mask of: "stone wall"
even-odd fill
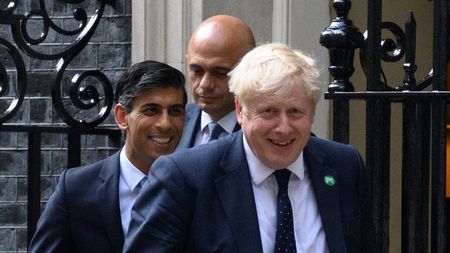
[[[26,252],[27,240],[26,224],[27,214],[27,134],[22,132],[4,132],[0,131],[0,252]],[[110,80],[114,84],[122,72],[131,64],[131,0],[116,0],[115,9],[108,5],[98,28],[87,47],[74,59],[68,67],[65,78],[70,79],[74,73],[85,70],[100,69]],[[57,61],[33,59],[23,54],[28,76],[28,86],[25,99],[19,111],[8,123],[27,125],[34,124],[59,124],[63,122],[52,106],[51,91],[51,82],[55,77],[56,73],[54,69]],[[53,192],[57,182],[59,173],[67,166],[67,137],[59,134],[43,134],[42,139],[41,172],[42,176],[41,191],[42,207]],[[120,145],[119,140],[109,138],[105,136],[82,136],[82,153],[81,164],[87,164],[108,156],[115,152]],[[46,0],[46,9],[49,15],[56,24],[66,28],[77,24],[72,15],[73,8],[80,5],[63,4],[59,0]],[[55,52],[74,40],[77,36],[66,36],[50,31],[47,39],[36,48],[41,52]],[[19,5],[14,13],[22,15],[31,10],[39,8],[39,1],[35,0],[18,1]],[[9,26],[0,24],[0,36],[14,44]],[[30,22],[29,27],[31,35],[38,33],[42,30],[42,23],[36,17],[35,22]],[[6,66],[13,83],[15,73],[3,61],[8,59],[4,51],[0,49],[0,63]],[[90,17],[93,13],[95,1],[86,1],[81,5]],[[105,121],[104,125],[115,125],[111,116]],[[4,8],[8,1],[0,1],[0,8]]]

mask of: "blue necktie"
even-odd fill
[[[292,209],[290,201],[288,194],[288,185],[291,172],[285,168],[281,170],[277,170],[273,173],[275,174],[279,190],[278,189],[277,204],[277,227],[274,252],[277,253],[296,253],[296,247],[294,231]]]
[[[137,188],[137,192],[141,192],[140,191],[143,186],[147,181],[148,180],[147,176],[146,176],[142,178],[138,184],[136,188]]]
[[[214,122],[210,122],[208,125],[209,130],[210,132],[210,136],[208,140],[208,142],[213,141],[211,140],[216,140],[219,136],[222,133],[223,129],[218,123]]]

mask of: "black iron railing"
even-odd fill
[[[447,106],[450,102],[450,94],[447,90],[447,67],[449,49],[448,30],[448,0],[434,0],[433,62],[432,71],[419,82],[416,82],[415,73],[416,69],[415,54],[416,23],[413,14],[409,14],[404,30],[394,23],[381,21],[382,0],[368,0],[367,30],[363,35],[347,17],[351,7],[351,1],[336,0],[332,2],[337,16],[322,34],[320,43],[330,51],[330,73],[333,79],[324,98],[333,100],[333,135],[335,140],[346,143],[349,141],[349,101],[357,99],[366,101],[366,164],[372,179],[374,221],[376,229],[377,252],[389,252],[390,147],[391,103],[400,103],[403,107],[402,180],[402,219],[401,246],[403,252],[446,252],[446,241],[448,236],[446,224],[445,175],[446,163],[446,124]],[[404,82],[394,87],[389,84],[381,66],[381,62],[397,62],[404,58]],[[356,49],[359,49],[362,68],[367,78],[367,90],[354,92],[354,88],[349,79],[353,72],[353,56]],[[392,33],[395,39],[382,39],[381,33],[384,29]]]
[[[45,0],[40,0],[33,5],[38,7],[31,10],[24,15],[14,14],[18,6],[19,0],[4,1],[0,7],[0,24],[9,26],[12,36],[13,42],[0,37],[0,47],[12,60],[12,64],[0,61],[0,98],[2,103],[0,107],[0,132],[23,132],[28,134],[28,194],[27,233],[29,242],[35,230],[35,226],[40,215],[41,187],[41,138],[44,133],[58,133],[67,135],[68,167],[80,166],[81,135],[106,135],[116,138],[120,136],[120,131],[113,127],[98,126],[108,117],[113,105],[113,88],[107,77],[100,70],[93,69],[74,74],[70,82],[64,79],[66,69],[74,58],[85,48],[95,32],[104,13],[106,4],[112,5],[116,1],[108,0],[96,0],[93,13],[89,16],[85,9],[78,7],[73,10],[73,20],[78,24],[72,29],[67,29],[56,23],[49,16]],[[53,77],[49,76],[48,83],[42,85],[51,85],[51,95],[53,107],[65,124],[23,124],[7,122],[16,115],[24,100],[28,82],[26,69],[22,54],[26,54],[31,58],[50,61],[57,61],[54,72],[57,74]],[[50,32],[56,33],[62,36],[74,36],[73,41],[65,44],[58,51],[50,53],[40,52],[37,47],[46,40]],[[63,4],[80,4],[85,0],[58,0]],[[40,23],[41,31],[35,32],[36,24]],[[11,78],[11,73],[15,73],[15,78]]]

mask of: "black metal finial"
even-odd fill
[[[354,53],[356,48],[360,48],[363,44],[364,39],[362,33],[353,25],[352,21],[347,18],[348,13],[351,7],[351,1],[345,0],[333,0],[333,6],[337,14],[337,16],[321,35],[320,40],[321,45],[325,47],[329,50],[330,62],[329,70],[334,79],[329,86],[328,91],[331,92],[341,91],[343,92],[354,91],[354,85],[348,80],[354,71],[353,63]]]
[[[351,8],[352,3],[350,2],[352,1],[344,0],[336,0],[333,2],[333,6],[336,12],[337,16],[338,17],[342,17],[347,18],[348,13]]]
[[[416,84],[415,73],[417,69],[415,62],[416,38],[416,22],[413,13],[410,11],[405,24],[405,62],[403,65],[405,72],[405,76],[403,81],[403,85],[402,89],[406,90],[410,90],[414,88]]]

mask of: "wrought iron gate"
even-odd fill
[[[96,69],[83,71],[77,74],[75,69],[67,69],[73,59],[85,49],[95,32],[105,11],[106,4],[112,4],[117,1],[105,0],[92,1],[76,0],[60,0],[61,5],[69,5],[74,8],[72,20],[76,23],[71,29],[53,20],[47,10],[54,7],[45,5],[50,2],[44,0],[30,1],[31,10],[26,10],[26,14],[15,14],[19,5],[19,0],[11,0],[0,3],[0,24],[10,28],[13,42],[0,37],[0,132],[24,132],[28,137],[28,166],[27,233],[28,243],[32,236],[41,210],[41,148],[43,135],[56,133],[66,135],[68,160],[67,167],[80,166],[81,144],[82,135],[106,135],[116,140],[120,140],[120,131],[112,124],[99,126],[108,117],[113,105],[113,88],[106,75]],[[54,74],[47,77],[47,83],[42,83],[43,90],[47,85],[51,85],[51,96],[53,107],[63,122],[41,124],[43,122],[22,124],[8,122],[19,110],[25,97],[28,82],[27,77],[27,68],[22,54],[27,55],[33,59],[57,62]],[[60,51],[48,53],[38,51],[39,47],[48,37],[52,32],[62,36],[75,36],[74,42],[65,40]],[[82,4],[92,7],[93,13],[89,16]],[[66,75],[73,76],[69,82]],[[36,27],[40,28],[37,32]]]
[[[351,7],[351,1],[343,0],[333,0],[333,6],[337,15],[330,26],[321,34],[320,43],[329,50],[330,60],[329,70],[334,79],[330,85],[325,97],[333,101],[333,138],[340,142],[349,143],[349,102],[356,99],[366,101],[366,162],[372,181],[374,219],[376,230],[377,252],[389,252],[389,191],[391,104],[400,103],[403,108],[402,179],[402,221],[401,244],[402,252],[446,252],[446,241],[448,236],[446,220],[445,178],[446,174],[446,127],[447,105],[450,101],[450,94],[447,90],[447,66],[450,42],[448,32],[450,3],[446,0],[434,0],[433,27],[433,62],[432,71],[420,83],[415,80],[415,18],[411,13],[404,31],[396,24],[382,21],[382,0],[368,0],[367,32],[363,35],[347,17]],[[404,82],[396,87],[389,86],[381,67],[381,61],[398,62],[404,56]],[[367,78],[367,91],[355,91],[349,79],[354,70],[353,65],[354,51],[359,48],[361,62]],[[395,36],[396,40],[382,39],[382,29],[387,29]]]

